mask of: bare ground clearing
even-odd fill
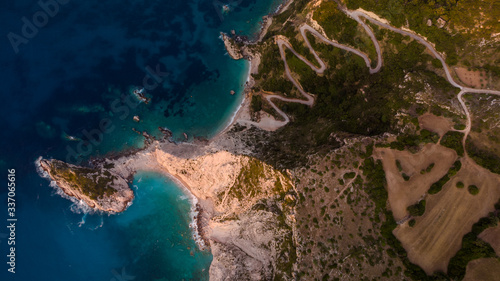
[[[489,228],[483,231],[478,237],[480,238],[491,245],[497,255],[500,256],[500,225],[497,225],[499,226]]]
[[[436,133],[441,137],[447,132],[452,129],[452,127],[453,123],[448,119],[444,117],[435,115],[430,113],[426,113],[418,117],[419,121],[420,127]]]
[[[466,270],[466,274],[463,281],[494,281],[499,280],[500,274],[500,261],[494,258],[482,258],[475,260],[471,261],[467,266]]]
[[[454,69],[459,79],[465,84],[472,87],[477,88],[481,88],[488,84],[488,79],[485,71],[470,71],[465,68],[459,67]]]
[[[438,271],[446,272],[449,261],[461,247],[462,237],[472,229],[472,225],[490,212],[494,210],[494,204],[500,199],[500,176],[481,167],[468,158],[463,158],[461,170],[444,185],[442,190],[437,194],[428,196],[425,214],[421,217],[416,218],[416,224],[412,228],[408,224],[400,225],[394,230],[395,236],[399,239],[406,250],[410,261],[420,266],[428,274]],[[479,189],[479,193],[471,196],[466,187],[469,185],[476,185]],[[463,182],[466,188],[457,188],[455,184],[459,181]]]
[[[382,160],[387,182],[388,196],[389,203],[396,221],[399,221],[408,215],[407,207],[416,203],[422,198],[432,184],[437,181],[446,174],[451,166],[455,161],[457,156],[454,150],[435,144],[426,144],[422,150],[415,154],[405,151],[401,151],[385,148],[377,148],[374,154],[377,158]],[[405,181],[396,164],[397,159],[400,163],[402,168],[402,172],[411,177],[408,181]],[[434,166],[430,172],[423,174],[419,173],[431,164],[434,163]]]

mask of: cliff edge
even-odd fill
[[[40,168],[44,170],[48,175],[66,195],[73,197],[78,200],[82,200],[90,207],[99,211],[115,213],[121,212],[125,210],[134,197],[133,191],[130,189],[126,180],[118,175],[103,167],[93,168],[82,167],[70,164],[57,160],[51,160],[41,159],[39,162]]]
[[[130,178],[137,170],[154,170],[174,178],[191,192],[198,200],[199,213],[194,231],[199,233],[205,245],[210,247],[214,258],[209,271],[210,280],[236,280],[242,278],[250,280],[274,280],[278,275],[292,280],[291,269],[297,259],[294,239],[294,207],[296,199],[295,189],[290,176],[255,158],[243,155],[236,155],[223,150],[214,151],[205,147],[188,144],[158,144],[140,152],[115,159],[105,159],[95,167],[91,168],[72,165],[58,160],[40,160],[40,166],[65,194],[83,201],[93,209],[115,213],[124,211],[134,196],[125,179]]]

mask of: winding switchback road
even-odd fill
[[[479,93],[496,95],[500,96],[500,91],[485,89],[476,89],[465,87],[457,83],[453,78],[451,74],[450,69],[442,55],[436,50],[432,44],[427,41],[421,36],[413,32],[397,28],[372,17],[361,10],[357,10],[353,11],[345,9],[340,9],[346,14],[358,22],[365,30],[368,34],[374,45],[377,53],[377,65],[372,69],[371,62],[367,54],[353,48],[328,39],[308,24],[303,24],[300,28],[301,35],[310,51],[321,67],[318,67],[296,52],[288,41],[286,37],[279,35],[275,37],[275,41],[278,45],[281,57],[284,63],[286,76],[306,99],[285,98],[279,95],[264,95],[269,104],[286,120],[279,122],[283,125],[287,124],[291,119],[271,101],[275,99],[287,102],[301,103],[310,106],[314,105],[314,96],[304,91],[299,82],[292,77],[286,58],[285,51],[285,47],[318,74],[322,74],[326,68],[326,64],[321,59],[311,45],[306,35],[308,31],[324,42],[333,46],[353,53],[363,58],[371,74],[376,73],[382,68],[382,58],[380,46],[372,30],[361,18],[362,17],[374,24],[400,34],[410,37],[425,46],[441,63],[444,69],[447,81],[452,85],[460,89],[457,97],[466,115],[467,120],[466,129],[456,130],[465,134],[462,142],[465,151],[465,142],[471,129],[471,120],[470,113],[463,98],[464,93]],[[467,158],[466,150],[465,154]]]

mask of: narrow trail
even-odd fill
[[[264,96],[269,103],[286,121],[275,121],[282,126],[286,125],[290,120],[288,116],[281,110],[276,105],[272,100],[276,99],[287,102],[298,103],[304,104],[310,106],[314,105],[314,97],[312,94],[305,92],[300,83],[292,77],[286,58],[285,51],[285,47],[318,74],[322,74],[326,68],[326,65],[313,48],[306,35],[306,32],[310,32],[322,41],[333,46],[355,54],[363,58],[371,74],[377,73],[382,68],[382,55],[380,46],[371,28],[360,18],[362,17],[374,24],[405,36],[408,36],[425,46],[441,63],[445,72],[447,81],[455,87],[460,89],[457,97],[466,115],[467,123],[465,129],[456,131],[464,133],[462,143],[465,153],[465,157],[468,157],[465,147],[465,143],[468,135],[471,129],[471,120],[470,113],[463,98],[466,93],[500,95],[500,91],[485,89],[476,89],[462,86],[455,81],[452,76],[450,70],[443,57],[434,47],[434,46],[419,35],[413,32],[397,28],[378,20],[359,10],[353,11],[345,9],[340,9],[346,14],[358,22],[365,30],[368,34],[374,45],[377,53],[377,64],[375,68],[371,68],[371,62],[367,54],[353,48],[328,39],[308,24],[303,24],[300,28],[301,34],[307,46],[320,66],[318,67],[294,50],[286,37],[280,35],[276,36],[275,41],[278,45],[281,57],[284,63],[286,76],[306,99],[287,98],[274,94]],[[248,121],[247,123],[257,125],[255,122]]]
[[[361,163],[359,163],[359,164],[355,171],[355,176],[349,182],[345,184],[345,186],[333,200],[334,201],[341,197],[346,190],[352,185],[358,176],[359,175],[359,171],[361,166]]]

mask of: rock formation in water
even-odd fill
[[[126,180],[118,175],[103,167],[93,168],[82,167],[70,164],[57,160],[49,160],[41,159],[39,165],[65,194],[78,200],[82,200],[90,207],[96,210],[115,213],[121,212],[125,210],[134,197],[133,191],[130,189]]]

